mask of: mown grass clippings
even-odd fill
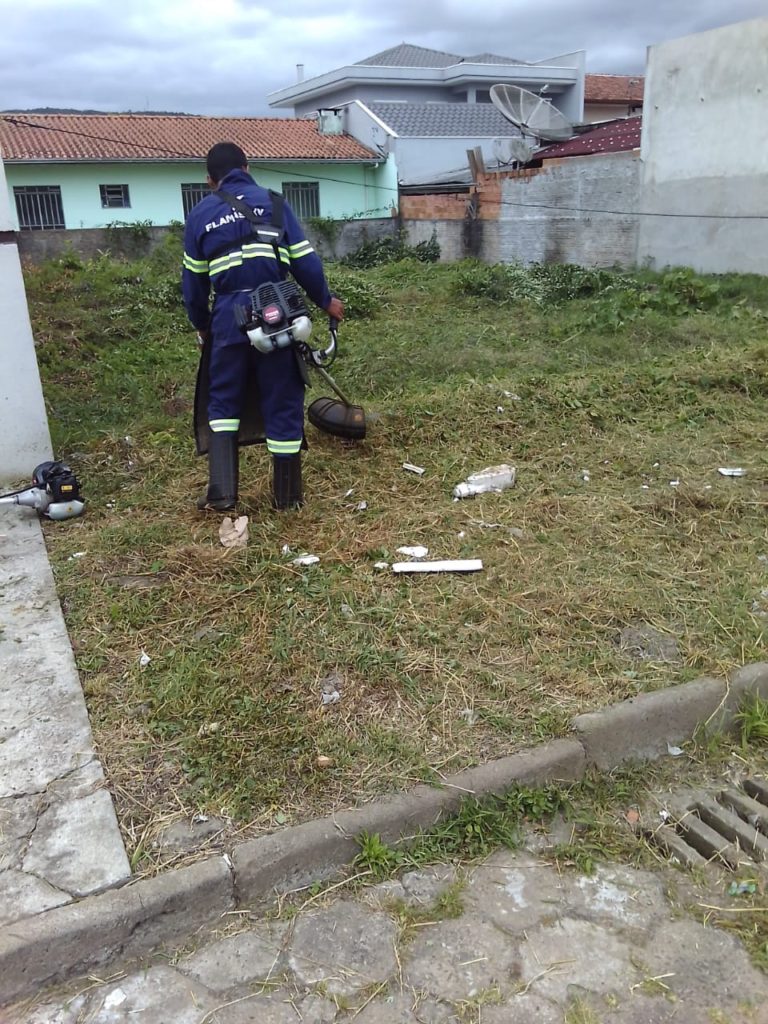
[[[241,454],[242,508],[250,517],[249,547],[227,552],[218,545],[218,518],[195,513],[192,500],[205,486],[206,466],[193,455],[190,426],[197,351],[178,299],[177,238],[144,262],[62,260],[27,270],[27,284],[57,456],[69,458],[84,485],[88,513],[80,520],[46,526],[46,536],[93,723],[135,869],[154,870],[164,857],[157,842],[173,816],[215,813],[231,823],[230,837],[256,834],[420,782],[438,783],[459,770],[566,732],[573,714],[705,673],[717,675],[762,656],[768,602],[765,563],[764,426],[768,401],[768,348],[764,340],[768,288],[761,279],[689,277],[674,286],[698,294],[717,283],[717,301],[706,308],[646,309],[608,333],[589,319],[611,296],[601,286],[545,309],[524,300],[506,305],[456,293],[455,281],[467,268],[408,260],[357,273],[381,301],[376,316],[344,322],[336,376],[372,420],[366,443],[348,448],[311,430],[305,466],[306,508],[277,516],[268,505],[269,463],[260,448]],[[404,544],[424,544],[435,558],[483,558],[483,574],[410,579],[374,569]],[[680,664],[632,659],[616,639],[627,625],[647,625],[677,639]],[[453,503],[450,489],[470,472],[503,461],[518,466],[516,489]],[[323,679],[339,679],[340,702],[322,707]],[[284,548],[319,555],[317,566],[296,568]],[[717,466],[745,465],[745,479],[723,480]],[[577,288],[578,275],[565,270],[557,288]],[[427,467],[422,477],[402,471],[403,461]],[[660,278],[642,274],[652,292]]]

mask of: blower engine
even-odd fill
[[[294,347],[302,362],[317,372],[338,396],[338,400],[326,397],[318,398],[308,406],[307,415],[311,423],[322,431],[349,440],[362,440],[366,434],[365,413],[361,406],[350,403],[326,369],[336,358],[338,322],[334,317],[329,319],[330,343],[326,349],[313,349],[308,342],[312,332],[312,322],[302,295],[295,283],[288,280],[280,282],[267,282],[250,294],[251,307],[235,306],[235,315],[238,325],[259,352],[268,354],[280,348]],[[302,370],[305,382],[309,384],[306,370]]]
[[[32,508],[51,519],[60,521],[79,516],[83,513],[85,505],[80,492],[80,485],[75,475],[68,465],[60,461],[48,461],[36,466],[32,476],[32,487],[13,492],[0,496],[0,505],[7,504],[19,505]]]

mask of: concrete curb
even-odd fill
[[[352,862],[358,850],[354,837],[363,832],[377,833],[390,844],[419,828],[427,828],[456,809],[467,795],[483,796],[502,793],[514,784],[531,785],[578,781],[590,765],[606,771],[630,760],[652,760],[667,754],[667,745],[686,741],[701,727],[710,732],[733,731],[740,701],[751,692],[768,700],[768,662],[740,668],[728,683],[707,678],[639,696],[573,719],[574,738],[562,739],[456,774],[438,788],[422,785],[403,795],[382,799],[360,808],[276,832],[239,845],[230,858],[218,856],[11,923],[0,930],[0,1006],[35,994],[42,988],[82,974],[119,957],[125,959],[147,955],[163,945],[182,941],[197,930],[213,926],[224,913],[238,906],[256,904],[273,894],[327,879]]]

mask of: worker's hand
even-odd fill
[[[337,296],[333,296],[326,308],[326,311],[331,318],[340,321],[344,318],[344,304]]]
[[[198,347],[202,349],[205,344],[211,339],[211,332],[210,328],[206,328],[198,331],[197,334],[197,343]]]

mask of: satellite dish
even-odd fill
[[[512,163],[525,164],[530,160],[534,152],[534,148],[528,144],[524,138],[519,137],[495,138],[492,149],[494,157],[500,165],[507,165]]]
[[[492,102],[505,118],[517,126],[526,134],[550,141],[566,141],[574,135],[572,126],[550,100],[514,85],[496,84],[490,88],[490,97]]]

